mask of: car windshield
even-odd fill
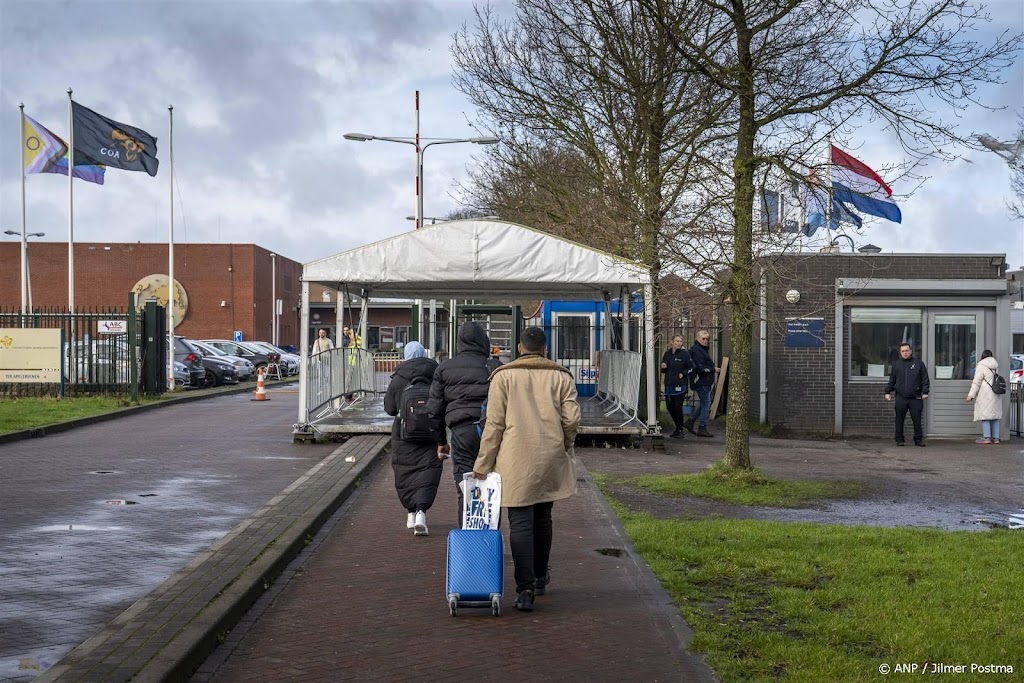
[[[1011,370],[1017,370],[1024,369],[1024,359],[1013,357],[1011,359]]]
[[[224,352],[216,347],[202,342],[193,342],[193,344],[207,355],[218,356],[224,356],[229,355]]]
[[[250,352],[265,355],[266,351],[250,343],[240,342],[239,346],[250,351]]]

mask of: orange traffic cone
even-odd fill
[[[251,401],[269,401],[272,400],[268,397],[265,389],[263,368],[260,368],[258,372],[257,382],[255,394]]]

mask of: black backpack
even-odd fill
[[[989,384],[994,394],[1001,395],[1006,393],[1006,383],[1005,378],[997,373],[993,373],[993,381]]]
[[[400,427],[399,435],[402,440],[413,442],[434,442],[429,423],[428,410],[427,406],[430,392],[430,381],[422,377],[417,377],[412,380],[403,391],[401,397]]]

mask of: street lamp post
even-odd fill
[[[42,237],[46,234],[42,232],[26,233],[19,231],[5,230],[3,234],[21,237],[21,280],[20,284],[21,290],[21,310],[22,316],[26,316],[33,309],[28,254],[27,237]]]
[[[422,144],[419,132],[419,92],[416,91],[416,132],[414,138],[378,136],[360,133],[346,133],[343,137],[348,140],[361,142],[379,140],[414,145],[416,153],[416,206],[415,229],[419,229],[423,224],[424,213],[423,202],[424,192],[423,157],[426,149],[431,146],[445,144],[467,143],[488,145],[500,142],[497,137],[485,136],[466,138],[441,138]],[[422,342],[423,336],[423,302],[419,298],[416,303],[419,312],[418,335]],[[435,354],[435,326],[432,318],[431,323],[429,345],[431,357]],[[434,302],[431,302],[431,310],[434,310]],[[360,322],[365,325],[365,320]]]
[[[278,309],[276,293],[276,253],[271,253],[270,256],[272,260],[272,345],[278,346]]]

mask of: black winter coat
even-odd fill
[[[714,385],[715,377],[715,362],[711,357],[708,348],[695,341],[690,350],[691,359],[694,365],[694,378],[692,384],[694,388],[705,386],[710,387]]]
[[[905,359],[901,357],[893,363],[889,379],[885,389],[886,394],[894,393],[903,398],[922,398],[923,394],[929,394],[930,382],[928,371],[924,363],[916,358]]]
[[[395,417],[391,434],[391,457],[395,478],[395,487],[403,506],[410,511],[414,511],[418,505],[428,510],[435,498],[443,469],[443,462],[437,459],[437,446],[433,443],[408,442],[400,439],[400,420],[398,416],[401,408],[403,390],[415,379],[421,378],[431,381],[439,364],[428,358],[416,358],[402,362],[393,374],[384,399],[384,408],[386,413]]]
[[[687,393],[690,374],[694,366],[689,351],[683,347],[677,350],[670,348],[663,354],[662,364],[668,367],[661,370],[663,377],[663,389],[666,394],[673,388],[673,394],[680,393],[674,391],[674,387],[682,387],[682,395]]]
[[[466,322],[459,329],[457,340],[458,355],[443,362],[434,375],[428,406],[431,428],[438,443],[446,443],[445,426],[452,428],[476,422],[481,418],[481,407],[488,395],[490,373],[500,365],[499,361],[490,358],[490,341],[482,327],[474,322]]]

